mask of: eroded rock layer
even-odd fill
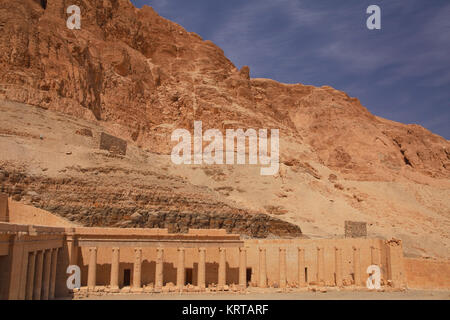
[[[88,170],[81,170],[86,174],[84,179],[68,177],[52,179],[48,177],[27,175],[26,173],[7,170],[3,164],[0,168],[0,191],[7,194],[17,201],[25,201],[37,207],[57,214],[71,221],[78,222],[85,226],[168,228],[171,233],[187,232],[189,228],[207,229],[222,228],[230,232],[257,238],[264,238],[268,236],[295,237],[302,236],[300,228],[276,218],[263,214],[252,213],[220,201],[207,191],[202,191],[175,178],[151,172],[128,172],[118,169],[92,168]],[[134,175],[133,183],[117,187],[124,175]],[[135,177],[147,177],[146,183],[137,182]],[[161,181],[157,184],[147,183],[152,179]],[[119,170],[121,175],[114,174]]]

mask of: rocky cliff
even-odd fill
[[[309,156],[344,173],[390,179],[392,173],[411,169],[435,177],[450,177],[450,155],[449,142],[417,125],[405,125],[384,120],[369,113],[356,99],[329,87],[317,88],[300,84],[287,85],[264,79],[250,79],[248,67],[238,70],[216,45],[159,16],[153,9],[147,6],[137,10],[128,0],[74,0],[69,3],[80,6],[82,14],[82,30],[69,30],[66,26],[68,1],[48,0],[45,10],[40,1],[26,0],[16,2],[1,0],[0,5],[0,64],[0,97],[63,112],[80,117],[96,119],[114,125],[118,134],[156,152],[169,152],[167,141],[171,128],[192,128],[193,120],[202,120],[205,129],[237,126],[263,128],[271,127],[280,128],[285,141],[289,140],[308,145],[315,154]],[[292,152],[285,148],[281,150],[285,157]]]

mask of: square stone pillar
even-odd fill
[[[259,247],[259,287],[263,288],[267,288],[267,278],[266,259],[266,248]]]
[[[57,267],[58,255],[59,249],[57,248],[53,248],[51,254],[51,271],[50,284],[49,295],[49,299],[53,299],[55,298],[56,280]]]
[[[33,300],[40,300],[41,298],[42,279],[43,273],[43,269],[44,255],[43,251],[38,251],[36,257],[35,272],[34,279]]]
[[[286,288],[287,284],[286,271],[286,248],[279,248],[279,284],[280,288]]]
[[[322,247],[317,247],[317,284],[320,285],[325,285],[325,272],[324,267],[325,269],[324,254],[324,248]]]
[[[246,273],[247,263],[247,248],[243,247],[240,247],[239,250],[240,255],[239,256],[239,285],[242,289],[247,287],[247,277]]]
[[[88,283],[87,283],[89,292],[90,291],[94,291],[95,289],[96,284],[97,256],[97,249],[96,247],[92,247],[90,248],[89,249],[89,255],[88,276]]]
[[[198,272],[198,278],[197,285],[201,288],[199,289],[203,290],[206,288],[206,248],[199,248],[199,253]]]
[[[0,193],[0,222],[9,222],[9,218],[8,199],[8,195],[3,193]]]
[[[78,239],[73,235],[71,234],[67,236],[67,241],[66,239],[67,244],[68,256],[69,261],[69,265],[78,265],[78,248],[79,250],[78,243]]]
[[[219,290],[222,289],[225,284],[226,286],[226,249],[224,248],[219,248],[219,259],[218,278],[218,284]]]
[[[376,247],[374,246],[372,246],[370,247],[371,251],[371,265],[375,265],[380,266],[380,250]]]
[[[140,248],[135,248],[134,251],[135,255],[133,271],[133,286],[132,291],[137,292],[143,291],[142,290],[141,272],[142,266],[142,249]]]
[[[355,286],[360,286],[362,285],[361,278],[361,273],[360,254],[360,248],[355,246],[353,246],[353,266],[354,276]]]
[[[406,275],[405,270],[403,253],[401,240],[392,239],[385,242],[386,243],[387,265],[388,280],[392,281],[392,286],[396,288],[404,288],[406,285]]]
[[[335,285],[339,287],[342,287],[343,283],[343,279],[342,268],[343,268],[342,263],[342,249],[337,247],[335,247]]]
[[[306,286],[305,269],[305,251],[304,249],[299,247],[298,250],[298,281],[299,287],[303,287]]]
[[[157,248],[156,268],[155,271],[155,288],[159,290],[163,287],[163,278],[164,278],[163,274],[164,254],[164,249],[162,248]]]
[[[35,253],[34,251],[29,253],[28,258],[27,278],[26,283],[26,294],[25,299],[28,300],[32,300],[33,298],[33,291],[34,285],[35,271],[36,255],[36,251]]]
[[[120,248],[116,247],[112,248],[111,270],[110,289],[111,292],[119,292],[119,276],[120,256]]]
[[[51,249],[48,249],[44,251],[44,257],[43,266],[44,264],[43,272],[42,291],[41,296],[41,300],[48,300],[49,296],[50,281],[51,265]]]
[[[27,274],[28,266],[27,268],[28,260],[28,252],[25,247],[23,238],[21,234],[17,234],[10,237],[9,250],[9,284],[6,284],[6,288],[9,285],[9,289],[7,289],[7,298],[10,300],[21,300],[25,299],[26,283]]]
[[[179,290],[182,290],[185,284],[185,249],[183,248],[178,248],[178,253],[177,272],[177,286]]]

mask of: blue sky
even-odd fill
[[[284,83],[301,83],[319,86],[329,85],[360,99],[361,103],[376,115],[404,123],[417,123],[450,140],[450,0],[350,0],[341,1],[331,0],[131,0],[138,8],[145,4],[151,6],[162,16],[179,24],[189,31],[196,32],[206,40],[211,40],[223,49],[227,57],[239,68],[244,65],[250,66],[251,77],[271,78]],[[372,3],[381,7],[381,30],[368,30],[366,26],[366,9]]]

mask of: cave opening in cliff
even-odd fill
[[[44,10],[46,9],[47,5],[47,0],[40,0],[41,6]]]

